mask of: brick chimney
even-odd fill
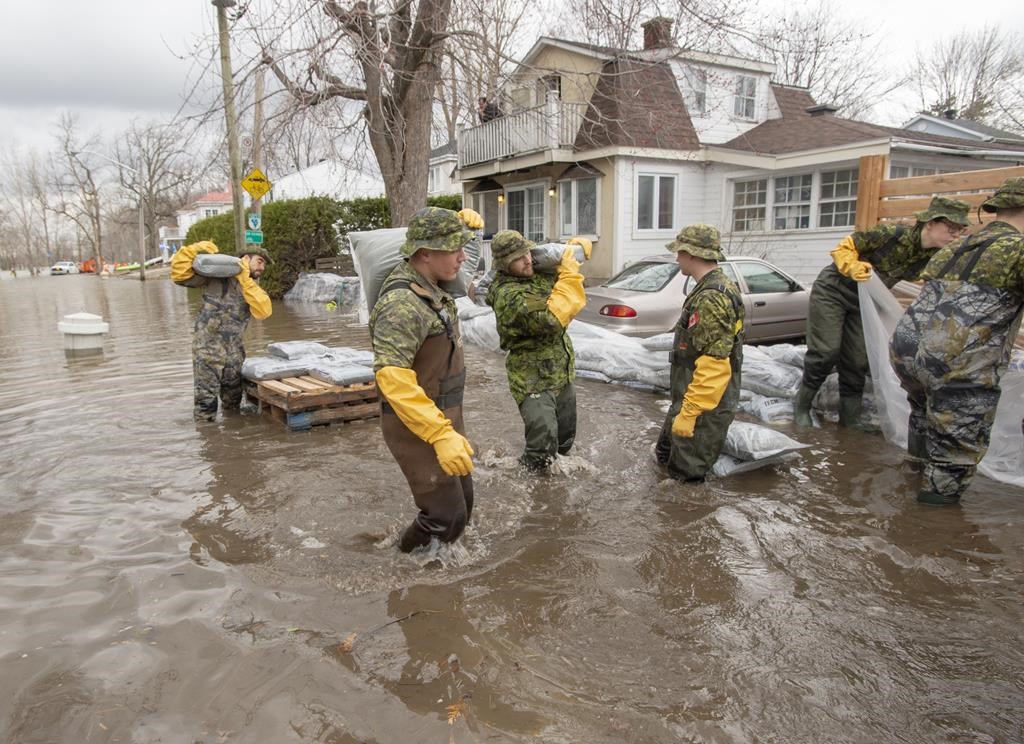
[[[644,50],[664,48],[670,48],[674,46],[672,30],[673,22],[672,18],[662,17],[655,17],[642,24],[642,28],[644,33]]]

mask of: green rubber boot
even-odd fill
[[[919,492],[917,496],[917,502],[929,506],[937,506],[941,507],[948,506],[954,506],[959,504],[960,500],[959,496],[942,495],[926,489]]]
[[[794,421],[797,426],[804,427],[810,427],[814,425],[811,416],[811,406],[817,391],[806,386],[802,385],[799,390],[794,403]]]
[[[878,433],[879,429],[866,423],[862,420],[863,406],[861,397],[840,397],[839,418],[839,425],[845,427],[851,428],[870,433]]]

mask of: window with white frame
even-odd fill
[[[638,175],[636,201],[637,207],[636,226],[637,230],[670,230],[674,228],[675,196],[676,177],[671,175],[645,175]]]
[[[210,217],[215,216],[219,214],[219,210],[214,208],[208,208],[204,210],[204,217]]]
[[[597,235],[597,178],[583,178],[561,181],[559,185],[560,221],[560,236],[587,235]]]
[[[507,229],[516,230],[529,240],[538,241],[546,241],[545,220],[545,204],[547,188],[546,184],[539,184],[518,188],[506,188]]]
[[[746,119],[754,119],[756,110],[757,78],[740,74],[737,78],[734,103],[734,112],[735,116]]]
[[[439,190],[440,178],[440,166],[434,166],[429,168],[428,177],[428,193],[433,193]]]
[[[775,177],[774,184],[773,228],[777,230],[798,229],[806,229],[810,227],[812,180],[812,174],[803,174],[785,177]]]
[[[818,228],[853,226],[855,222],[859,168],[822,172],[819,193],[819,207]]]
[[[685,76],[688,87],[688,96],[687,105],[690,116],[707,114],[707,71],[701,68],[687,67],[685,70]]]
[[[732,230],[736,232],[765,230],[768,179],[759,179],[754,180],[737,182],[734,185]]]

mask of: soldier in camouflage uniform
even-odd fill
[[[695,224],[683,228],[667,249],[676,253],[680,271],[694,279],[695,283],[684,301],[680,318],[676,325],[671,362],[671,389],[672,401],[655,448],[657,462],[667,465],[669,474],[678,480],[699,482],[703,480],[719,456],[739,401],[742,360],[744,308],[740,291],[716,264],[724,259],[718,230],[709,225]]]
[[[219,397],[223,410],[238,410],[243,396],[241,368],[246,356],[242,337],[250,316],[260,320],[270,317],[272,310],[271,299],[257,282],[271,259],[263,248],[248,245],[239,260],[241,271],[236,276],[225,279],[206,277],[194,273],[192,265],[197,253],[218,253],[217,245],[209,241],[203,241],[180,248],[171,259],[171,279],[181,286],[202,287],[202,304],[194,325],[193,348],[194,396],[194,415],[211,420],[216,415]]]
[[[861,420],[863,391],[869,366],[865,347],[858,292],[856,283],[870,278],[872,269],[878,272],[880,279],[890,288],[901,280],[916,280],[935,250],[955,239],[968,224],[967,213],[968,205],[961,201],[935,196],[927,210],[915,214],[917,222],[913,227],[884,223],[866,231],[855,232],[843,239],[832,252],[833,262],[821,271],[813,286],[809,305],[806,335],[807,347],[802,385],[795,403],[795,420],[798,425],[811,427],[810,409],[815,395],[834,366],[839,374],[840,396],[840,425],[868,430]]]
[[[890,347],[891,360],[911,403],[907,453],[924,461],[923,485],[916,500],[929,505],[957,505],[988,446],[1000,390],[999,382],[1008,364],[1012,344],[1019,331],[1024,305],[1024,178],[1008,179],[981,207],[987,212],[995,212],[996,218],[974,234],[938,251],[923,271],[924,287],[897,325]]]
[[[471,229],[482,227],[482,218],[471,210],[454,211],[429,206],[416,212],[410,222],[401,252],[404,258],[385,280],[369,320],[377,385],[382,396],[381,423],[384,440],[407,480],[420,513],[400,537],[399,550],[407,552],[430,543],[432,536],[449,543],[459,538],[471,516],[474,498],[472,473],[473,450],[465,436],[462,407],[465,376],[463,349],[455,301],[438,283],[455,279],[466,256],[464,248],[475,236]]]
[[[494,236],[491,247],[496,275],[487,292],[486,303],[494,308],[501,349],[507,352],[506,367],[510,390],[517,404],[524,423],[526,444],[521,462],[534,472],[546,469],[557,454],[565,455],[570,451],[576,435],[576,415],[574,351],[566,327],[585,304],[584,279],[571,248],[566,248],[555,275],[534,273],[530,250],[536,245],[514,230],[504,230]],[[590,242],[582,238],[573,238],[568,243],[583,245]]]

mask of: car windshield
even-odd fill
[[[680,270],[676,263],[662,262],[639,262],[625,268],[622,272],[606,282],[603,286],[613,288],[644,292],[657,292],[664,288]]]

